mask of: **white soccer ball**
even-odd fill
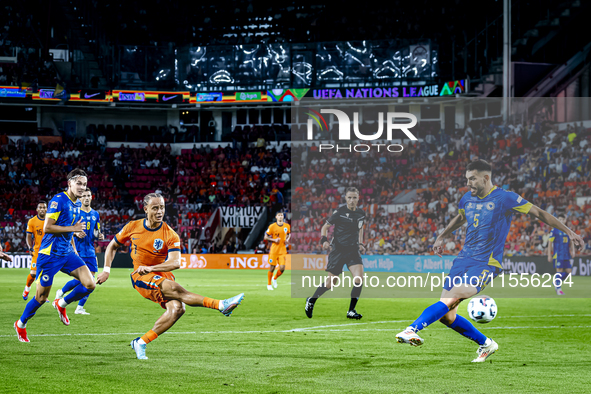
[[[473,321],[482,324],[491,322],[495,318],[497,314],[497,306],[494,300],[490,297],[483,295],[477,296],[471,299],[469,303],[467,308],[469,316]]]

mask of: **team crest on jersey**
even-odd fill
[[[285,227],[284,230],[285,233],[287,233],[287,227]]]
[[[49,276],[45,274],[45,275],[42,276],[42,280],[45,282],[49,281]]]
[[[157,275],[156,274],[153,278],[153,280],[158,280],[162,278],[161,276]]]
[[[490,211],[494,210],[495,206],[494,202],[488,202],[486,205],[486,209]]]
[[[361,229],[363,225],[363,220],[359,220],[358,222],[358,226],[360,230]]]
[[[162,249],[163,245],[164,245],[164,241],[160,239],[155,239],[153,245],[154,249],[158,251],[158,250]]]

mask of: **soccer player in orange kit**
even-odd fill
[[[191,306],[202,306],[218,310],[226,316],[230,316],[233,310],[240,304],[244,297],[243,293],[225,300],[218,300],[191,293],[175,282],[175,278],[171,271],[179,269],[181,260],[180,245],[180,239],[174,230],[163,221],[165,210],[165,200],[160,194],[150,193],[144,197],[144,210],[147,218],[130,222],[115,236],[108,246],[105,255],[105,263],[103,271],[96,280],[99,285],[105,282],[109,278],[110,269],[116,250],[130,240],[132,245],[131,254],[135,269],[131,275],[133,287],[145,298],[161,305],[166,311],[146,334],[133,340],[130,344],[136,353],[138,359],[148,359],[145,355],[146,345],[173,326],[176,322],[185,312],[185,304]]]
[[[265,234],[264,239],[273,242],[270,249],[269,258],[270,267],[268,273],[268,290],[272,290],[277,287],[277,278],[282,275],[285,269],[285,262],[287,254],[286,244],[289,240],[291,236],[290,229],[290,225],[284,222],[284,216],[283,212],[277,212],[276,217],[276,223],[271,224]],[[278,265],[280,267],[273,278],[273,272]]]

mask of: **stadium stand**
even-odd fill
[[[189,239],[198,240],[204,225],[213,211],[220,205],[265,205],[276,211],[287,203],[284,196],[289,188],[290,152],[285,144],[280,150],[270,147],[246,148],[242,150],[218,147],[192,148],[173,155],[171,144],[147,145],[145,149],[132,149],[123,145],[119,148],[100,148],[80,140],[64,145],[57,143],[43,145],[21,139],[16,145],[12,140],[1,148],[0,169],[2,174],[0,178],[0,211],[1,227],[0,240],[14,251],[25,251],[24,232],[26,221],[37,213],[33,210],[39,200],[48,200],[56,193],[65,188],[64,174],[77,167],[85,169],[89,174],[89,184],[94,196],[93,208],[100,213],[104,232],[109,238],[97,245],[102,251],[110,240],[129,219],[141,217],[143,196],[154,191],[161,192],[167,201],[167,221],[179,232],[185,242],[183,246],[187,251]],[[200,249],[203,245],[193,242],[195,248]],[[12,234],[22,235],[15,239]]]
[[[510,125],[506,128],[492,123],[475,123],[454,135],[449,136],[442,132],[425,138],[425,142],[406,145],[403,156],[381,155],[377,157],[368,153],[355,153],[353,159],[349,154],[323,153],[321,157],[316,146],[293,147],[294,167],[301,166],[295,173],[302,174],[302,179],[296,182],[293,197],[293,250],[308,253],[321,253],[320,230],[330,212],[344,203],[343,195],[346,187],[354,186],[360,190],[360,205],[371,216],[366,228],[369,254],[430,254],[437,235],[457,212],[457,204],[466,191],[464,175],[467,163],[477,158],[483,158],[493,163],[493,183],[499,187],[517,192],[529,201],[552,213],[563,212],[567,214],[568,224],[577,230],[587,242],[587,248],[591,251],[591,203],[587,202],[581,209],[575,202],[576,197],[591,195],[591,129],[586,129],[580,124],[558,132],[556,125],[541,121],[528,125]],[[507,255],[544,254],[549,234],[548,227],[530,221],[528,216],[519,216],[514,219],[506,248]],[[408,193],[415,193],[413,211],[386,212],[385,205],[393,204],[396,197]],[[455,241],[450,241],[446,253],[452,254],[459,250],[465,231],[461,229],[456,232]]]

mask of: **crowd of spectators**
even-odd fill
[[[479,157],[493,164],[493,184],[506,190],[515,191],[529,201],[553,214],[566,213],[569,227],[576,230],[587,242],[587,253],[591,252],[591,201],[577,206],[577,197],[591,196],[591,129],[586,129],[580,124],[558,131],[556,126],[546,122],[539,122],[528,125],[516,124],[505,128],[489,121],[485,123],[475,123],[463,130],[450,135],[442,131],[425,136],[421,143],[406,143],[403,153],[395,154],[319,152],[316,144],[296,146],[292,149],[295,189],[292,199],[294,218],[292,225],[294,250],[304,252],[321,252],[320,230],[330,212],[342,205],[345,187],[353,186],[360,190],[360,205],[370,217],[364,229],[369,254],[430,254],[436,237],[456,214],[458,201],[467,191],[465,176],[466,164]],[[515,215],[506,245],[506,255],[522,255],[545,254],[550,228],[525,215]],[[413,191],[417,194],[412,200],[413,208],[410,213],[403,204],[398,212],[387,212],[387,207],[397,197]],[[447,243],[446,253],[455,254],[460,249],[466,229],[460,228]]]
[[[106,240],[97,244],[97,250],[104,250],[110,239],[130,220],[143,217],[143,195],[152,192],[160,192],[167,203],[165,220],[176,229],[183,240],[182,249],[189,251],[205,249],[215,251],[244,249],[243,237],[238,236],[219,246],[200,243],[203,229],[212,212],[220,205],[265,205],[275,211],[287,204],[285,190],[289,188],[291,158],[288,146],[265,146],[254,148],[235,149],[228,145],[224,147],[198,147],[173,153],[171,144],[149,144],[143,149],[122,145],[118,148],[108,148],[103,144],[89,144],[86,139],[63,144],[58,142],[42,144],[24,136],[15,143],[11,138],[0,149],[0,241],[11,251],[17,252],[27,250],[23,239],[27,220],[34,215],[38,200],[49,201],[54,195],[66,188],[65,175],[74,168],[83,168],[89,175],[89,187],[93,193],[92,207],[99,212]]]

